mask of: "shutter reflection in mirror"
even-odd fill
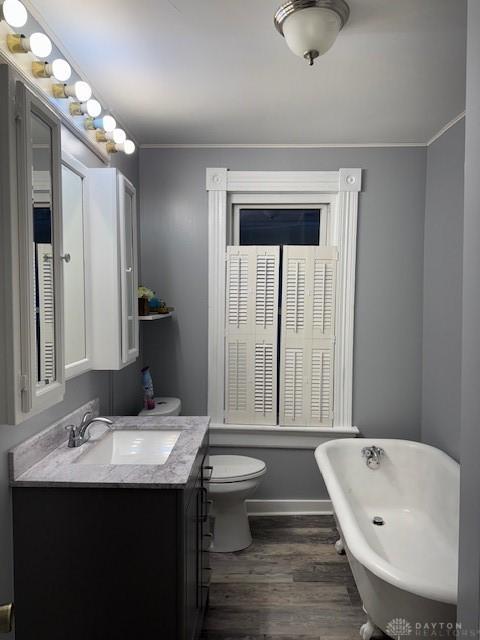
[[[55,316],[54,293],[54,266],[52,244],[37,244],[38,299],[38,304],[39,322],[38,326],[39,336],[39,382],[42,384],[51,384],[55,379]]]

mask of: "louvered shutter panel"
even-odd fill
[[[277,421],[277,358],[279,261],[279,247],[243,246],[227,247],[226,300],[226,328],[225,351],[226,366],[225,407],[225,422],[233,424],[254,424],[275,425]]]
[[[55,317],[54,294],[54,268],[52,246],[51,244],[37,244],[38,291],[39,315],[39,327],[40,381],[46,384],[54,382],[55,378]]]
[[[331,247],[285,246],[283,252],[283,286],[280,379],[280,424],[296,426],[333,426],[333,376],[335,333],[336,275],[337,250]]]

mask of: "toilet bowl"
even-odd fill
[[[178,416],[181,412],[181,403],[180,399],[171,397],[155,397],[155,408],[150,410],[148,409],[144,409],[138,413],[139,416]]]
[[[209,463],[212,468],[212,474],[208,486],[209,495],[213,503],[212,513],[214,520],[213,540],[210,551],[217,552],[232,552],[247,548],[251,544],[252,540],[245,502],[256,490],[266,472],[266,465],[264,461],[244,456],[230,455],[214,455],[209,457]]]

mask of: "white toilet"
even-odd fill
[[[209,495],[213,502],[212,514],[215,518],[213,540],[210,551],[217,552],[232,552],[246,548],[251,544],[252,540],[245,502],[256,490],[266,472],[266,465],[264,461],[248,457],[236,455],[214,455],[209,457],[209,465],[213,468],[208,487]]]
[[[178,416],[181,412],[181,403],[180,399],[172,397],[155,397],[155,408],[151,410],[145,409],[139,412],[138,416]]]

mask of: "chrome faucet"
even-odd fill
[[[69,432],[68,447],[71,448],[79,447],[89,440],[90,434],[88,430],[91,424],[98,422],[105,424],[110,430],[114,422],[106,418],[102,417],[93,417],[91,412],[84,413],[84,415],[79,426],[71,425],[66,426],[65,429]]]
[[[377,469],[380,465],[380,459],[385,453],[383,449],[374,445],[362,448],[362,455],[366,460],[367,466],[371,469]]]

